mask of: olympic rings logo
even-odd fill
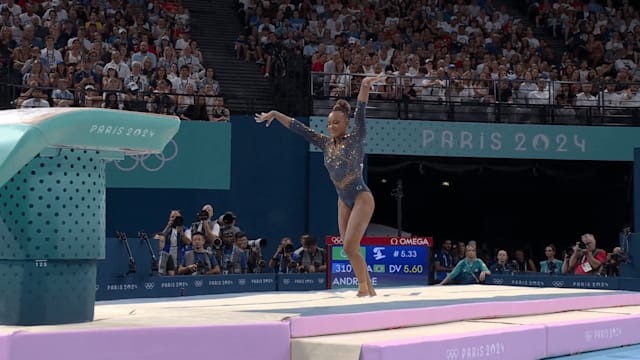
[[[458,349],[454,348],[449,348],[451,349],[446,349],[446,356],[445,356],[447,360],[453,360],[458,359],[459,351]]]
[[[552,285],[555,287],[563,287],[564,285],[564,281],[552,281]]]
[[[140,167],[149,172],[156,172],[162,169],[166,163],[176,158],[179,152],[179,149],[177,144],[172,138],[165,148],[162,153],[156,154],[147,154],[126,156],[125,160],[118,160],[112,161],[115,167],[124,172],[130,172]],[[170,155],[164,154],[171,145],[174,149],[169,152]]]

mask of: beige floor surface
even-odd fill
[[[470,285],[466,286],[382,288],[378,290],[378,296],[373,298],[357,298],[353,290],[336,290],[301,292],[248,293],[203,296],[184,298],[142,299],[96,302],[94,322],[49,326],[0,326],[0,334],[22,331],[45,332],[54,331],[162,326],[187,326],[217,324],[239,324],[272,321],[280,321],[288,317],[316,315],[313,309],[324,308],[347,312],[363,312],[384,310],[386,305],[390,310],[396,304],[401,303],[407,308],[424,306],[425,301],[443,301],[453,303],[457,301],[491,301],[502,296],[516,296],[525,299],[529,296],[552,296],[556,295],[575,296],[590,294],[615,294],[620,292],[601,290],[544,288],[501,286]]]

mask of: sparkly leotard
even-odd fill
[[[321,149],[324,154],[324,162],[339,197],[349,208],[353,208],[358,193],[365,191],[370,191],[363,179],[364,146],[366,137],[365,112],[366,103],[358,102],[354,116],[355,120],[352,132],[342,137],[339,143],[335,141],[330,137],[317,132],[294,119],[290,125],[290,130],[304,137],[307,141]]]

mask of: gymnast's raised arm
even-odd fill
[[[383,74],[379,74],[381,75],[370,77],[365,77],[362,81],[360,90],[358,96],[357,100],[357,105],[354,116],[355,120],[352,133],[359,141],[364,141],[366,137],[365,117],[366,105],[368,101],[369,94],[371,87],[373,84],[384,80],[386,76]]]
[[[254,118],[257,123],[266,123],[266,127],[269,127],[271,123],[274,119],[281,123],[281,124],[295,133],[299,134],[309,142],[323,150],[325,149],[326,136],[318,132],[317,132],[293,118],[274,110],[265,113],[255,114]]]
[[[384,74],[378,74],[380,75],[369,77],[365,77],[362,81],[360,90],[357,98],[358,102],[367,103],[371,86],[375,83],[383,81],[387,76]]]

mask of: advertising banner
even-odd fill
[[[540,287],[573,288],[592,289],[599,289],[616,290],[620,288],[619,281],[620,278],[614,277],[587,276],[581,275],[560,275],[538,274],[522,274],[514,273],[513,275],[509,274],[494,274],[487,276],[485,283],[492,285],[504,285],[517,286]]]
[[[104,281],[99,281],[96,287],[96,300],[104,300],[134,298],[151,298],[185,296],[247,292],[276,291],[276,274],[272,273],[256,274],[218,275],[172,276],[149,276],[142,282],[135,277],[126,277]]]
[[[367,124],[367,139],[366,152],[370,154],[425,156],[497,158],[530,159],[581,160],[624,161],[633,161],[634,148],[640,145],[640,128],[636,127],[551,125],[478,123],[379,119],[368,119]],[[311,117],[310,126],[320,132],[326,131],[326,117]],[[316,147],[311,147],[311,151],[319,151]]]

